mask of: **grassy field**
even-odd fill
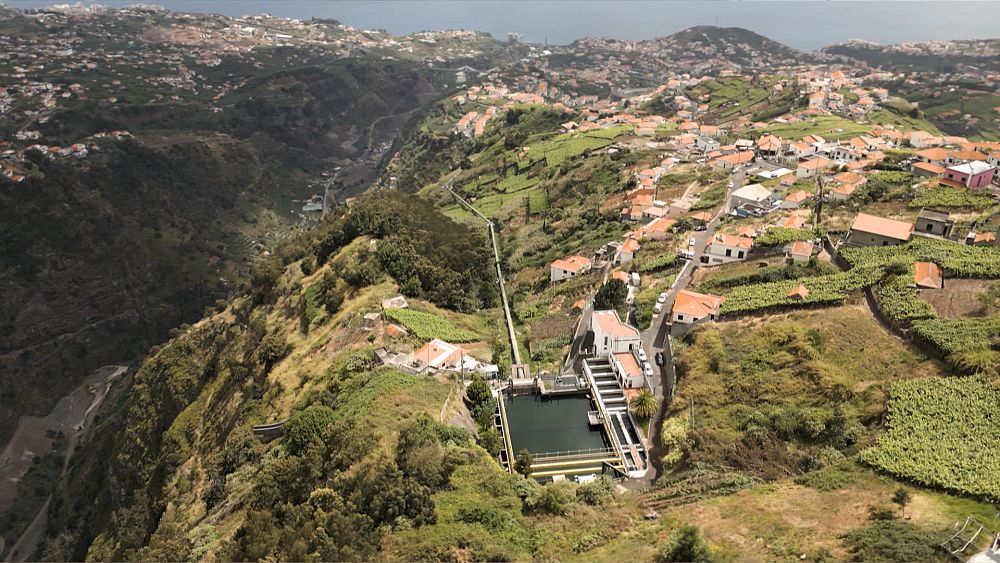
[[[725,322],[697,330],[684,338],[676,353],[680,370],[678,388],[671,417],[689,417],[693,406],[695,444],[686,457],[687,463],[700,461],[725,464],[766,477],[808,466],[810,458],[828,446],[848,453],[869,440],[882,414],[889,383],[921,375],[943,374],[941,365],[882,330],[861,304],[733,322]],[[734,457],[740,450],[747,458]],[[787,448],[778,444],[795,444]]]
[[[798,123],[780,124],[773,124],[761,130],[761,132],[776,135],[783,138],[796,139],[812,134],[821,136],[829,141],[852,137],[867,132],[872,128],[868,125],[862,124],[837,116],[826,115],[806,119]]]

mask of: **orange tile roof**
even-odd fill
[[[674,302],[672,310],[673,314],[686,314],[700,319],[712,315],[717,315],[720,304],[724,301],[725,297],[716,295],[698,293],[687,290],[680,290]]]
[[[820,169],[825,167],[830,164],[830,160],[822,157],[816,157],[800,163],[797,165],[801,168],[810,169]]]
[[[914,265],[915,270],[914,279],[915,284],[919,287],[928,288],[939,289],[943,287],[943,274],[940,268],[937,264],[930,262],[916,262]]]
[[[914,153],[919,157],[933,161],[943,161],[948,157],[949,153],[946,149],[940,148],[923,149]]]
[[[870,215],[863,213],[859,213],[852,224],[851,230],[869,233],[899,240],[909,240],[914,227],[912,223],[901,221]]]
[[[606,310],[604,311],[594,311],[592,315],[594,322],[595,320],[602,331],[616,337],[639,337],[638,330],[621,322],[616,311],[612,310]]]
[[[702,211],[692,215],[692,219],[698,221],[704,222],[706,223],[712,221],[712,215],[706,211]]]
[[[833,179],[836,181],[847,184],[856,184],[867,179],[863,176],[854,172],[843,172],[834,176]]]
[[[809,294],[809,291],[804,285],[800,284],[789,291],[787,297],[801,300],[806,298]]]
[[[802,190],[798,190],[788,195],[784,200],[795,203],[799,203],[811,197],[811,194]]]
[[[611,355],[621,363],[627,375],[632,376],[640,376],[643,372],[634,355],[630,352],[625,352],[621,353],[615,353]]]
[[[812,243],[805,241],[795,241],[791,247],[790,254],[794,256],[812,256],[812,254],[814,247]]]
[[[925,171],[935,175],[939,175],[944,173],[945,169],[937,164],[921,162],[917,162],[912,165],[912,169],[913,168]]]
[[[795,215],[789,215],[778,222],[779,226],[786,228],[800,228],[805,225],[806,221],[805,219],[799,216]]]
[[[564,259],[557,259],[552,262],[550,266],[572,272],[578,272],[590,265],[591,261],[587,258],[578,255],[574,256],[571,256]]]
[[[996,235],[992,232],[983,232],[976,235],[974,239],[974,243],[979,244],[986,244],[991,243],[996,240]]]
[[[713,244],[718,243],[727,246],[729,246],[748,249],[752,247],[753,240],[746,237],[721,234],[716,234],[713,240]]]
[[[637,240],[633,238],[628,238],[622,246],[622,250],[628,251],[633,253],[638,250],[640,246]]]
[[[629,274],[621,270],[617,270],[612,272],[611,279],[616,279],[621,281],[624,283],[628,284],[630,278]]]

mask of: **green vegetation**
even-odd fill
[[[742,268],[734,273],[729,273],[729,269],[724,269],[715,274],[707,276],[698,286],[697,291],[705,293],[718,293],[731,288],[788,280],[795,280],[833,274],[839,272],[835,267],[825,262],[815,261],[815,263],[795,263],[757,268],[748,271]]]
[[[972,495],[1000,496],[1000,474],[989,469],[1000,467],[1000,430],[997,421],[1000,416],[1000,394],[985,378],[966,377],[962,378],[928,378],[898,383],[893,386],[888,407],[888,429],[879,436],[875,445],[861,453],[862,460],[878,468],[926,486],[937,487]]]
[[[942,558],[938,546],[941,540],[940,534],[928,532],[909,522],[890,520],[875,521],[864,527],[849,531],[841,536],[849,547],[852,561],[860,563],[876,562],[881,563],[892,563],[902,561],[933,561]]]
[[[955,355],[970,351],[986,350],[995,345],[1000,334],[1000,316],[996,315],[988,317],[957,319],[934,319],[914,322],[912,329],[917,338],[928,342],[949,355]]]
[[[387,317],[402,324],[421,340],[439,339],[454,343],[473,342],[482,339],[478,333],[468,330],[458,328],[448,320],[437,315],[407,308],[408,309],[387,309],[384,313]]]
[[[669,416],[694,420],[682,443],[680,462],[688,466],[703,463],[726,466],[759,478],[774,479],[836,463],[840,453],[852,454],[878,426],[889,383],[918,372],[937,374],[939,369],[883,331],[867,313],[853,308],[837,308],[770,319],[762,323],[727,323],[718,327],[707,326],[689,333],[676,346],[679,382]]]
[[[709,563],[715,560],[709,548],[702,538],[700,530],[696,526],[690,525],[684,525],[671,536],[668,542],[663,548],[657,560],[666,563],[680,562],[695,563]]]
[[[594,298],[594,310],[616,310],[620,311],[624,308],[626,299],[628,294],[628,287],[625,283],[618,279],[609,279],[597,292]]]
[[[828,140],[837,140],[855,136],[869,131],[871,127],[837,116],[831,115],[827,116],[811,117],[797,123],[781,124],[770,124],[760,132],[787,138],[797,139],[807,135],[813,134],[821,136]]]
[[[911,208],[929,207],[942,208],[968,208],[978,210],[983,210],[993,206],[997,203],[993,198],[975,192],[967,188],[957,188],[949,186],[937,186],[919,190],[916,195],[907,205]]]
[[[823,237],[821,229],[799,229],[779,227],[772,226],[768,228],[766,232],[757,237],[754,242],[755,245],[764,247],[784,245],[795,241],[810,240]]]
[[[696,202],[691,207],[691,211],[695,211],[715,208],[721,205],[725,200],[727,189],[727,183],[724,181],[717,181],[710,186],[704,189]]]

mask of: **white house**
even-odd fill
[[[771,196],[772,192],[760,184],[749,184],[738,189],[733,192],[731,197],[732,207],[735,208],[748,204],[761,205],[762,207]]]
[[[612,310],[594,311],[591,317],[591,330],[594,336],[594,355],[608,355],[618,353],[626,353],[641,346],[640,335],[637,329],[626,324],[621,321],[616,311]]]
[[[585,257],[579,256],[571,256],[564,259],[557,259],[550,264],[550,282],[558,282],[585,273],[591,269],[591,261]]]
[[[708,256],[710,264],[720,264],[740,260],[744,260],[752,247],[752,241],[749,237],[716,234],[708,248]]]
[[[698,293],[686,290],[681,290],[675,299],[672,310],[672,323],[679,324],[693,324],[700,321],[714,320],[718,317],[720,304],[725,300],[725,296]]]

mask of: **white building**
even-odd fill
[[[752,247],[752,239],[747,237],[716,234],[709,246],[707,250],[710,265],[721,264],[746,259],[747,255]]]
[[[591,330],[594,336],[594,355],[608,355],[618,353],[625,353],[640,347],[640,335],[637,329],[626,324],[621,321],[616,311],[611,310],[593,311],[591,318]]]

